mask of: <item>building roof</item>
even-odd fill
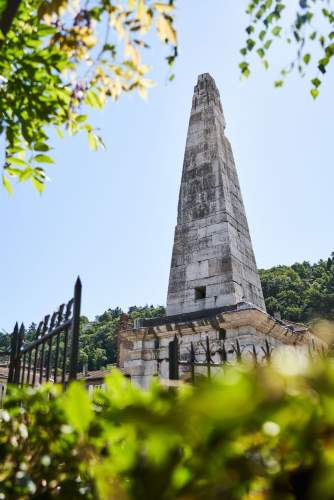
[[[130,344],[139,340],[157,339],[170,337],[171,340],[175,334],[182,335],[201,333],[205,333],[209,328],[217,329],[233,329],[241,327],[254,327],[259,333],[264,335],[264,338],[272,337],[283,344],[294,345],[312,345],[313,348],[320,352],[328,347],[326,343],[316,335],[312,334],[305,326],[285,322],[272,317],[267,313],[254,305],[246,302],[242,302],[235,305],[181,314],[152,319],[142,320],[134,323],[134,327],[120,333],[120,342],[128,342],[130,350]]]
[[[175,315],[148,319],[141,319],[137,320],[137,324],[134,326],[143,327],[152,327],[161,326],[169,324],[180,324],[198,320],[212,319],[219,314],[230,312],[238,311],[241,309],[249,308],[254,309],[260,309],[252,304],[244,302],[233,305],[216,308],[208,309]],[[277,323],[288,328],[297,333],[299,333],[307,330],[307,328],[303,325],[284,320],[273,318]],[[265,311],[261,311],[265,314],[269,316]]]

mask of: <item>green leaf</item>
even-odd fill
[[[77,432],[84,433],[88,428],[94,416],[94,415],[87,391],[81,383],[77,382],[72,382],[67,390],[64,405],[64,409],[70,424]]]
[[[38,49],[41,44],[41,40],[39,39],[28,38],[26,41],[26,45],[30,48],[36,49],[37,47]]]
[[[315,88],[313,90],[312,88],[310,92],[314,100],[315,99],[317,98],[319,94],[319,90]]]
[[[76,116],[75,120],[78,124],[79,123],[86,121],[87,117],[87,115],[82,114],[77,116]]]
[[[279,36],[282,30],[283,29],[279,26],[275,26],[272,30],[272,34],[275,36]]]
[[[105,149],[105,145],[101,137],[91,132],[88,132],[88,140],[90,148],[95,151],[96,150],[100,147],[101,147],[104,149]]]
[[[240,68],[243,76],[248,77],[250,74],[249,67],[249,63],[248,63],[245,61],[244,61],[239,64],[239,66]]]
[[[38,29],[38,35],[43,37],[44,36],[48,36],[56,33],[57,32],[56,28],[51,26],[45,25],[40,25]]]
[[[97,136],[93,133],[89,132],[88,135],[88,141],[90,148],[94,151],[96,151],[98,148],[98,141]]]
[[[12,195],[13,191],[12,185],[11,184],[8,178],[4,175],[2,177],[2,181],[3,185],[9,194]]]
[[[48,155],[38,154],[32,159],[40,163],[46,163],[53,164],[54,162],[54,160],[50,157]]]
[[[28,167],[28,164],[23,160],[19,158],[15,157],[9,157],[5,159],[7,160],[6,161],[12,165],[16,165],[21,166]]]
[[[39,142],[34,145],[34,150],[36,151],[40,151],[44,152],[49,150],[50,148],[47,143]]]
[[[56,130],[57,135],[61,138],[64,138],[64,134],[63,130],[57,127]]]
[[[262,62],[263,65],[266,70],[269,68],[269,64],[267,60],[263,59]]]
[[[96,108],[100,110],[103,108],[103,104],[98,96],[95,91],[91,90],[89,90],[86,96],[85,101],[86,104],[94,108]]]
[[[7,149],[8,152],[12,154],[19,153],[23,153],[25,151],[24,148],[23,148],[19,146],[12,146]]]
[[[6,166],[5,170],[8,174],[12,176],[19,177],[21,175],[22,171],[21,169],[8,166]]]
[[[317,89],[321,84],[321,82],[319,78],[315,78],[311,80],[311,82]]]
[[[309,63],[311,59],[311,54],[308,53],[304,55],[303,59],[305,64],[309,64]]]
[[[246,32],[250,35],[253,31],[254,33],[255,29],[253,25],[249,25],[246,29]]]
[[[250,38],[246,40],[247,47],[248,51],[251,51],[254,47],[256,43],[253,39]]]
[[[43,191],[45,187],[45,185],[41,180],[34,176],[32,178],[32,183],[36,190],[41,194]]]
[[[22,182],[26,181],[32,177],[33,173],[33,169],[30,167],[29,167],[24,170],[22,170],[19,176],[19,181]]]

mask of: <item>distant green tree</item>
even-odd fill
[[[37,327],[36,323],[32,322],[25,332],[25,336],[24,338],[25,342],[30,342],[36,339],[36,335]]]
[[[259,271],[267,309],[270,314],[280,312],[283,318],[293,321],[297,321],[306,322],[317,318],[334,320],[334,253],[326,260],[321,260],[313,265],[308,262],[296,263],[291,266],[276,266],[270,269]]]
[[[137,318],[145,318],[149,319],[157,317],[164,316],[166,313],[166,309],[162,306],[158,306],[156,307],[152,305],[148,306],[147,304],[146,306],[140,307],[134,306],[130,307],[128,312],[129,316],[130,319],[133,320]]]
[[[121,308],[117,307],[114,309],[109,309],[102,314],[96,317],[94,321],[90,322],[84,317],[81,318],[80,355],[80,366],[81,370],[85,366],[90,370],[95,370],[103,368],[107,365],[116,363],[117,359],[117,337],[120,319],[123,312]],[[162,306],[155,307],[151,305],[142,307],[134,306],[130,307],[128,313],[130,323],[137,318],[152,318],[165,315],[165,308]]]
[[[1,331],[0,334],[0,351],[4,352],[9,351],[10,347],[10,336],[7,332],[3,331]]]

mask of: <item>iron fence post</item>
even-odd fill
[[[74,291],[73,313],[72,320],[71,336],[72,338],[70,358],[69,376],[69,380],[75,380],[77,376],[79,343],[80,325],[81,294],[82,288],[80,277],[78,277],[75,284]]]
[[[209,338],[210,337],[206,336],[206,346],[205,351],[207,367],[207,373],[209,379],[211,376],[211,355]]]
[[[196,359],[195,355],[195,351],[194,347],[193,342],[191,342],[190,353],[191,374],[192,383],[194,384],[195,380],[195,363]]]
[[[20,382],[21,360],[21,349],[23,341],[24,333],[24,324],[22,323],[19,330],[17,335],[17,339],[15,349],[14,371],[13,374],[13,383],[18,385]]]
[[[18,324],[16,321],[13,332],[11,336],[10,355],[9,367],[8,378],[8,383],[13,383],[14,368],[16,347],[18,334]]]
[[[169,343],[169,379],[172,380],[179,380],[179,366],[178,362],[179,354],[179,349],[177,336],[175,334],[174,340],[170,342]]]

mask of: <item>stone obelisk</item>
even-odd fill
[[[225,135],[225,121],[219,93],[213,78],[207,73],[199,76],[194,92],[186,145],[179,199],[177,220],[171,266],[167,302],[167,315],[173,315],[235,305],[242,302],[248,302],[265,311],[263,295],[251,241],[246,215],[231,147]]]

